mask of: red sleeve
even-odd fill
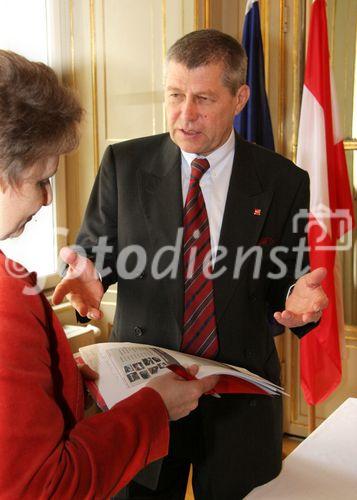
[[[167,454],[169,434],[167,413],[161,398],[157,392],[149,388],[145,388],[127,399],[119,403],[106,413],[97,415],[84,420],[76,426],[69,439],[74,445],[83,448],[89,458],[94,459],[103,467],[87,468],[88,482],[92,481],[90,496],[103,492],[111,495],[123,488],[145,465],[162,457]],[[97,432],[101,426],[101,433]],[[107,486],[111,485],[110,491]]]
[[[139,470],[152,461],[159,459],[167,453],[169,433],[167,411],[159,394],[150,388],[144,389],[117,405],[107,412],[67,425],[66,413],[76,419],[75,404],[70,403],[83,395],[78,389],[80,384],[73,384],[73,397],[59,403],[58,388],[53,382],[52,363],[44,321],[41,315],[41,300],[37,297],[27,297],[22,294],[21,280],[0,277],[0,497],[5,499],[22,498],[36,499],[41,498],[101,498],[110,496],[125,486]],[[76,379],[78,375],[74,364],[66,359],[64,365],[68,373],[62,371],[63,384]],[[63,405],[68,407],[63,412]]]

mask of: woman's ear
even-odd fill
[[[5,193],[6,189],[7,189],[8,185],[7,181],[4,178],[4,174],[0,173],[0,191],[3,193]]]

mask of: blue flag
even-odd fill
[[[250,88],[250,97],[245,107],[240,114],[235,117],[234,126],[237,131],[241,136],[249,141],[254,142],[267,148],[274,150],[274,142],[269,107],[265,87],[264,60],[260,23],[259,5],[258,0],[247,0],[242,43],[248,56],[247,83]],[[276,322],[273,316],[273,311],[269,310],[266,317],[269,324],[269,328],[273,336],[284,333],[284,327],[280,324]]]
[[[235,117],[234,126],[237,131],[243,138],[268,148],[274,150],[274,142],[270,114],[265,87],[264,64],[264,58],[260,25],[259,5],[258,0],[247,0],[242,43],[246,51],[248,57],[247,82],[250,88],[250,97],[245,107],[240,114]]]

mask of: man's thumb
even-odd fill
[[[74,246],[68,247],[70,246],[64,247],[60,250],[60,256],[64,264],[64,271],[67,264],[69,267],[66,277],[71,279],[79,277],[85,272],[87,273],[93,271],[93,278],[94,280],[97,276],[95,272],[93,264],[87,258],[84,250],[82,247],[73,245]],[[88,262],[90,264],[88,267]]]
[[[70,247],[66,246],[68,247],[63,247],[60,251],[60,256],[63,261],[67,264],[73,267],[75,267],[76,263],[78,262],[79,256],[77,252]]]
[[[309,287],[314,288],[318,287],[325,278],[327,274],[327,269],[323,267],[320,267],[310,272],[308,276],[307,277],[307,283]]]

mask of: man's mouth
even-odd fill
[[[180,130],[184,135],[192,137],[199,135],[201,133],[198,131],[194,130],[180,129]]]

